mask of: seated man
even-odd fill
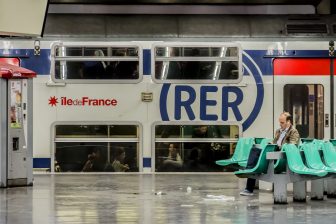
[[[298,132],[292,125],[292,117],[288,112],[284,112],[280,114],[279,121],[280,129],[277,129],[275,133],[275,137],[272,143],[277,144],[279,149],[281,149],[282,145],[286,143],[299,144],[300,137]],[[260,155],[261,151],[261,149],[254,147],[253,147],[249,155],[247,166],[246,168],[253,168],[256,164]],[[252,196],[253,195],[253,191],[256,181],[255,179],[248,178],[247,180],[247,184],[245,190],[240,193],[240,195],[248,196]]]

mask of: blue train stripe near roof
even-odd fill
[[[270,52],[266,50],[243,50],[250,55],[259,67],[261,69],[262,75],[273,75],[272,61],[273,57],[271,56],[278,57],[328,57],[328,50],[288,50],[284,52],[280,52],[276,51],[270,53],[273,55],[269,55]],[[19,57],[21,61],[21,66],[27,68],[36,72],[40,75],[50,75],[50,49],[41,49],[41,52],[39,56],[34,56],[34,49],[11,49],[7,50],[3,49],[0,49],[0,57],[2,56]],[[143,71],[144,75],[151,75],[151,49],[143,49]],[[245,70],[244,75],[248,75]]]

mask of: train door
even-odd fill
[[[273,61],[274,85],[274,129],[279,128],[278,121],[279,114],[284,111],[287,111],[291,113],[293,117],[293,122],[300,134],[300,138],[330,139],[330,103],[329,99],[330,93],[330,64],[329,59],[321,58],[278,58]]]

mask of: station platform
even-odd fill
[[[288,204],[282,205],[274,205],[272,193],[264,190],[256,190],[254,196],[248,197],[238,195],[244,187],[245,182],[231,174],[198,173],[193,174],[93,174],[34,174],[34,186],[3,189],[0,189],[0,224],[39,223],[144,223],[148,224],[173,223],[302,223],[334,223],[336,216],[335,210],[336,199],[326,199],[322,201],[313,201],[308,198],[306,203],[292,202],[292,193],[288,194]]]

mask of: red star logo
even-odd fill
[[[52,97],[50,97],[49,100],[49,105],[53,106],[52,107],[57,105],[58,101],[57,100],[59,99],[54,96]]]

